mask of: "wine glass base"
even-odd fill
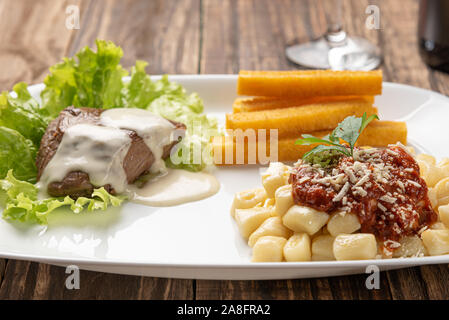
[[[367,71],[372,70],[378,67],[382,61],[382,57],[379,48],[364,38],[356,37],[347,37],[343,43],[336,45],[331,43],[323,37],[317,40],[302,44],[291,46],[286,49],[286,54],[289,60],[297,64],[308,68],[319,69],[346,70],[358,70]]]

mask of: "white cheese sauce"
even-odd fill
[[[167,173],[152,180],[149,180],[141,189],[134,185],[129,185],[128,190],[130,201],[150,206],[161,207],[172,206],[194,201],[198,201],[211,196],[217,193],[220,187],[218,180],[211,174],[203,172],[191,172],[183,170],[173,169],[167,169]]]
[[[220,184],[213,175],[202,172],[195,173],[182,170],[167,169],[162,158],[164,147],[170,144],[175,127],[171,122],[146,110],[131,108],[117,108],[104,111],[101,115],[99,125],[93,124],[79,124],[68,128],[65,132],[56,152],[44,170],[39,183],[40,188],[46,192],[49,183],[62,180],[71,171],[81,171],[87,173],[92,184],[96,186],[102,186],[108,184],[118,193],[127,194],[133,202],[139,203],[151,206],[171,206],[203,199],[218,192]],[[128,132],[122,129],[133,130],[142,138],[154,155],[155,161],[149,171],[153,173],[160,173],[157,177],[149,181],[141,188],[134,185],[128,185],[126,174],[123,168],[123,161],[132,142]]]
[[[104,111],[100,116],[100,123],[105,126],[123,129],[127,129],[135,131],[144,141],[153,154],[155,159],[155,161],[149,171],[153,173],[165,170],[165,163],[162,158],[164,147],[168,145],[172,142],[172,134],[176,127],[169,121],[146,110],[134,108],[114,108]]]
[[[81,171],[88,174],[92,184],[96,186],[101,186],[109,184],[115,189],[117,193],[121,193],[125,191],[127,186],[126,174],[123,168],[123,160],[131,144],[131,139],[126,131],[120,129],[89,124],[79,124],[70,127],[66,130],[56,152],[45,168],[40,181],[46,190],[49,183],[56,181],[62,181],[67,174],[73,171]]]

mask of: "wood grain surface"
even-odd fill
[[[149,61],[149,71],[154,74],[169,73],[237,73],[239,69],[275,69],[284,70],[298,68],[286,59],[284,52],[286,45],[318,37],[325,31],[326,24],[323,6],[327,0],[180,0],[176,1],[160,0],[0,0],[0,89],[9,90],[15,82],[37,83],[42,81],[49,67],[64,56],[72,55],[85,45],[93,45],[96,38],[110,39],[124,48],[123,65],[128,68],[138,59]],[[162,279],[81,271],[81,287],[78,291],[65,289],[66,274],[64,268],[30,262],[0,259],[0,299],[449,299],[449,265],[425,266],[381,273],[380,290],[367,290],[365,286],[366,275],[282,281],[219,281]],[[416,36],[418,0],[343,0],[343,18],[345,27],[350,34],[366,37],[381,47],[384,54],[383,72],[385,80],[413,85],[449,94],[449,75],[431,70],[421,61],[418,53]],[[366,8],[370,3],[379,6],[381,15],[381,30],[365,29]],[[79,30],[68,30],[65,26],[67,5],[78,5],[81,13]]]

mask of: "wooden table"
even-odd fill
[[[177,1],[157,0],[60,0],[1,0],[0,5],[0,89],[9,90],[15,82],[40,83],[50,67],[64,56],[72,55],[85,45],[93,45],[96,38],[110,39],[124,48],[123,65],[128,68],[138,59],[148,60],[150,73],[157,74],[236,73],[241,69],[296,69],[295,65],[288,62],[284,53],[285,45],[318,37],[325,29],[325,19],[320,1],[268,0],[181,0]],[[448,265],[425,266],[381,273],[380,290],[366,290],[365,285],[366,275],[286,281],[228,281],[178,280],[119,275],[81,271],[81,290],[67,290],[64,285],[66,277],[64,268],[29,262],[0,259],[0,299],[235,299],[447,299],[449,295],[449,274]],[[418,0],[383,0],[377,1],[345,0],[343,13],[346,27],[350,34],[363,36],[378,44],[382,48],[385,58],[382,68],[385,80],[417,86],[449,94],[449,76],[428,69],[419,58],[416,35]],[[381,31],[365,29],[365,9],[368,4],[378,5],[381,13]],[[79,30],[69,30],[65,27],[66,7],[71,4],[79,5],[81,16]]]

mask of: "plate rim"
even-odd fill
[[[127,267],[150,268],[199,269],[267,269],[324,269],[331,268],[335,269],[365,267],[369,265],[375,265],[381,267],[400,267],[436,264],[449,263],[449,254],[437,256],[419,257],[365,260],[331,261],[282,262],[269,262],[255,263],[250,261],[243,263],[210,263],[206,262],[196,263],[189,262],[181,263],[168,262],[138,261],[126,259],[93,258],[79,257],[71,257],[17,253],[0,249],[0,258],[39,262],[57,265],[64,265],[73,264],[82,266]],[[223,80],[234,81],[238,78],[238,74],[168,74],[169,79],[176,81],[185,79],[192,80],[208,79],[215,80]],[[417,91],[421,93],[430,94],[445,100],[449,103],[449,97],[439,92],[406,84],[389,82],[383,82],[383,87],[405,89]],[[45,83],[38,83],[27,86],[32,95],[45,88]],[[151,79],[159,79],[163,75],[152,75]],[[124,77],[125,81],[131,77]]]

